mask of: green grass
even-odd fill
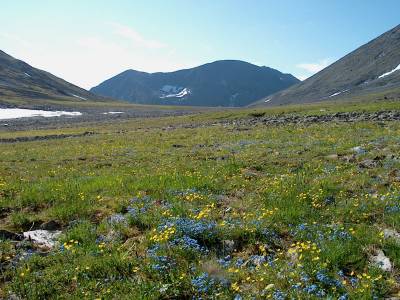
[[[347,103],[340,107],[329,103],[256,110],[234,110],[170,118],[126,120],[113,124],[86,124],[84,128],[75,125],[67,129],[51,129],[0,133],[0,137],[26,136],[95,131],[97,135],[74,138],[0,145],[0,211],[5,212],[0,222],[1,228],[19,232],[46,221],[55,220],[64,226],[58,246],[47,255],[36,254],[12,267],[10,262],[24,250],[9,241],[2,241],[0,245],[3,296],[11,293],[27,299],[67,298],[142,299],[202,298],[231,299],[238,295],[244,298],[276,298],[280,291],[289,298],[311,299],[330,296],[334,298],[347,294],[352,299],[382,298],[399,292],[398,273],[400,246],[393,240],[382,238],[382,229],[389,228],[400,231],[399,204],[400,185],[392,175],[400,166],[400,124],[396,122],[375,123],[371,122],[270,126],[257,125],[245,131],[237,131],[234,126],[208,125],[224,119],[247,118],[255,112],[275,115],[286,113],[307,114],[359,110],[400,109],[398,102]],[[372,249],[382,249],[395,266],[391,273],[381,271],[367,261]],[[380,157],[375,168],[366,169],[359,166],[360,161]],[[170,124],[206,124],[202,127],[165,129]],[[360,146],[367,151],[348,160],[354,146]],[[124,214],[127,219],[120,223],[109,221],[116,214]],[[229,242],[233,242],[234,251],[229,251]],[[339,154],[338,158],[328,158],[329,154]],[[192,240],[181,240],[188,235]]]

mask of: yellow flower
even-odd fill
[[[231,284],[231,289],[236,292],[239,292],[240,290],[240,288],[237,282]]]

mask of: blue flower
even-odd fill
[[[175,239],[168,243],[172,246],[177,246],[185,250],[193,250],[199,252],[207,252],[207,249],[204,247],[200,246],[197,240],[195,239],[190,238],[190,237],[185,235],[184,237],[178,238]]]
[[[340,300],[347,300],[349,298],[348,294],[344,294],[342,295],[337,299]]]
[[[318,288],[319,287],[315,284],[311,284],[313,285],[306,286],[303,290],[309,294],[312,294],[316,292]]]
[[[274,290],[273,296],[272,294],[274,300],[285,300],[286,298],[286,294],[285,294],[281,291],[280,290],[276,290],[275,292]]]
[[[127,225],[127,220],[124,215],[120,214],[113,214],[115,215],[111,215],[108,219],[109,224],[114,225],[118,224]]]
[[[230,257],[229,255],[225,257],[217,260],[217,261],[221,266],[225,267],[225,268],[229,266],[231,262],[231,258],[232,260],[231,255]]]
[[[205,272],[200,275],[194,278],[191,282],[192,284],[195,288],[198,293],[207,293],[213,290],[213,287],[216,281],[207,274]]]

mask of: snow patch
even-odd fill
[[[104,112],[103,114],[105,115],[112,114],[122,114],[125,112],[121,112],[112,111],[108,112]]]
[[[25,72],[24,75],[28,76],[26,77],[31,77],[31,75]]]
[[[272,99],[273,98],[268,98],[263,102],[267,103],[271,101]]]
[[[73,97],[78,98],[82,100],[86,100],[88,99],[74,94],[71,94]]]
[[[166,98],[182,98],[190,94],[192,94],[191,93],[190,89],[181,87],[172,86],[168,85],[164,85],[161,89],[161,92],[163,92],[163,95],[160,96],[161,99]]]
[[[349,91],[349,89],[345,89],[347,90],[340,91],[333,94],[329,96],[329,98],[334,97],[341,94]]]
[[[79,116],[83,114],[79,112],[54,111],[34,110],[27,109],[9,108],[1,109],[0,107],[0,120],[13,119],[32,117],[49,117],[70,116]]]
[[[395,72],[399,70],[400,70],[400,63],[396,68],[388,72],[383,74],[378,77],[379,79],[382,78],[383,78],[390,75]]]

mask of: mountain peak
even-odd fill
[[[136,103],[151,104],[184,105],[213,106],[243,106],[297,83],[299,80],[289,74],[284,74],[272,68],[258,66],[239,60],[219,60],[192,68],[170,72],[149,73],[130,70],[121,73],[107,80],[91,90],[91,91],[100,95],[128,101]]]

